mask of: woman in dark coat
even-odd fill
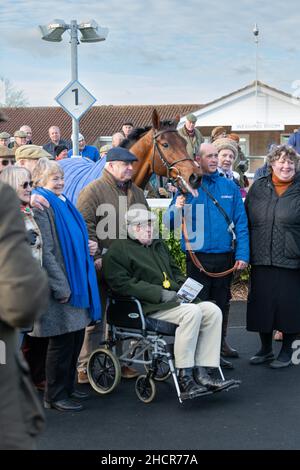
[[[250,364],[260,364],[270,361],[271,368],[281,368],[291,365],[292,349],[292,344],[297,334],[300,330],[300,296],[299,292],[300,282],[300,173],[297,173],[299,158],[293,148],[284,145],[274,148],[267,158],[270,169],[270,174],[255,181],[249,191],[246,201],[246,208],[249,221],[251,262],[251,285],[248,299],[247,314],[247,330],[260,332],[261,348],[250,360]],[[272,349],[272,333],[274,329],[282,331],[283,335],[282,349],[275,361]]]

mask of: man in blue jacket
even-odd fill
[[[288,145],[292,146],[296,151],[299,155],[300,151],[300,129],[295,129],[293,133],[290,136],[288,140]]]
[[[233,267],[237,270],[242,270],[247,267],[249,259],[249,238],[247,218],[242,199],[237,185],[230,180],[221,176],[217,170],[218,162],[218,153],[215,145],[203,143],[200,148],[200,153],[198,161],[203,171],[203,178],[197,196],[177,194],[171,204],[164,217],[164,221],[166,225],[170,224],[171,229],[180,226],[183,214],[185,217],[190,247],[206,271],[216,273],[223,272]],[[227,344],[226,339],[229,311],[229,303],[231,296],[230,287],[232,278],[232,274],[217,278],[211,277],[195,266],[189,253],[183,235],[181,241],[182,250],[187,252],[187,275],[204,285],[199,297],[203,300],[214,300],[222,311],[223,316],[222,339],[222,355],[221,366],[228,368],[233,368],[232,364],[224,359],[224,357],[238,357],[238,352]],[[235,246],[233,247],[233,235],[229,228],[229,221],[234,223],[234,233],[236,237]]]
[[[79,152],[79,156],[85,157],[88,158],[93,161],[96,162],[100,159],[100,155],[98,149],[94,146],[86,145],[85,137],[81,134],[79,134],[78,138]],[[72,157],[73,153],[73,149],[68,150],[68,157]]]

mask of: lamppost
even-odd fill
[[[256,96],[257,96],[258,78],[258,47],[259,31],[257,23],[256,25],[255,23],[253,31],[256,47],[256,52],[255,67],[256,81],[255,79],[256,87]]]
[[[78,80],[78,60],[77,47],[80,42],[87,43],[97,42],[105,40],[108,34],[108,28],[99,27],[95,20],[90,20],[82,22],[78,25],[76,20],[72,20],[70,24],[66,24],[64,20],[56,19],[47,25],[40,25],[39,27],[42,34],[42,39],[51,42],[62,42],[62,36],[66,30],[70,30],[71,58],[71,80],[73,81]],[[73,155],[79,155],[78,139],[79,129],[79,122],[76,118],[72,117],[72,133]],[[82,34],[79,42],[78,38],[78,30]]]

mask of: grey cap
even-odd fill
[[[25,138],[27,137],[27,133],[23,131],[17,130],[16,132],[15,130],[14,137]]]
[[[193,114],[191,113],[187,115],[186,118],[187,120],[193,123],[196,123],[197,119],[197,117]]]
[[[136,161],[138,160],[135,155],[126,149],[121,147],[114,147],[109,150],[106,157],[106,162],[117,161],[131,162]]]
[[[156,220],[156,216],[144,206],[140,205],[141,206],[129,209],[125,215],[125,220],[128,226],[130,225],[134,225],[146,223],[150,221],[152,221],[151,222]]]
[[[0,135],[0,139],[8,139],[10,138],[10,134],[4,131],[5,132],[1,132]]]

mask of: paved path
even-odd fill
[[[230,343],[240,351],[241,358],[234,360],[235,370],[226,372],[226,377],[236,377],[242,379],[243,383],[239,389],[185,402],[183,406],[179,405],[172,382],[158,383],[155,401],[148,405],[141,403],[137,398],[134,391],[134,381],[122,381],[118,388],[110,395],[102,397],[92,391],[90,399],[85,402],[85,410],[79,413],[63,413],[47,409],[47,428],[39,442],[39,449],[94,449],[98,450],[131,449],[157,450],[162,449],[178,450],[199,449],[300,449],[300,368],[295,366],[282,370],[273,370],[265,366],[249,366],[248,358],[258,349],[259,343],[256,334],[245,332],[245,302],[233,302],[229,335]],[[81,390],[89,390],[89,386],[81,385]]]

